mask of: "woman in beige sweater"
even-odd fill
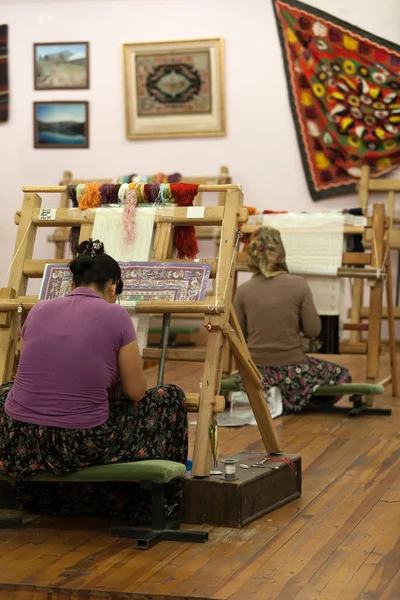
[[[301,334],[308,338],[315,338],[319,335],[321,327],[320,319],[314,304],[310,288],[305,280],[300,276],[289,274],[285,259],[285,252],[279,231],[268,227],[262,227],[253,234],[247,249],[250,267],[254,272],[253,277],[237,289],[234,306],[252,358],[263,376],[265,388],[277,387],[281,390],[284,412],[299,412],[308,404],[312,395],[320,385],[347,383],[351,381],[351,375],[347,369],[332,363],[308,356],[304,353]]]

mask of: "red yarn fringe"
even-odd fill
[[[175,227],[174,238],[174,243],[177,253],[177,258],[182,259],[186,258],[189,259],[194,259],[198,253],[199,249],[195,232],[195,228],[192,226],[179,226]]]
[[[197,240],[194,227],[190,226],[180,226],[175,228],[174,239],[174,243],[177,253],[177,257],[180,259],[188,258],[189,259],[194,259],[199,251]],[[199,185],[195,184],[177,183],[170,183],[170,189],[176,205],[181,207],[185,206],[188,207],[193,205],[194,199],[198,192]]]

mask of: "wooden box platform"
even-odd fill
[[[226,527],[239,528],[293,500],[300,497],[302,477],[301,468],[301,457],[297,455],[280,454],[275,456],[269,455],[273,459],[279,458],[283,462],[266,462],[264,466],[260,468],[251,467],[265,457],[266,453],[243,452],[225,457],[239,460],[236,466],[236,474],[237,480],[228,482],[221,479],[221,475],[215,475],[205,478],[194,478],[188,473],[184,482],[182,517],[184,523],[216,525]],[[224,472],[224,465],[219,463],[217,469]],[[250,465],[250,469],[240,468],[240,464]],[[284,457],[288,459],[288,464],[283,461]]]

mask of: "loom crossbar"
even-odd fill
[[[125,307],[130,311],[140,314],[167,314],[187,313],[210,314],[218,314],[223,313],[227,310],[224,304],[218,304],[213,296],[207,300],[194,302],[182,301],[167,302],[165,301],[151,301],[138,302],[134,305]],[[30,311],[38,301],[38,297],[27,297],[22,296],[14,299],[0,299],[0,312],[17,312],[20,305],[24,311]]]
[[[57,186],[23,186],[21,190],[25,193],[65,193],[68,186],[62,185]],[[231,190],[235,190],[240,191],[242,186],[235,184],[213,184],[209,185],[205,184],[200,184],[198,190],[200,192],[219,192]]]
[[[71,259],[28,259],[24,261],[23,270],[24,275],[31,278],[42,278],[43,276],[46,264],[68,264]],[[195,264],[206,264],[211,265],[210,278],[214,280],[217,271],[218,263],[218,259],[198,259]],[[185,260],[179,260],[184,264],[192,264],[193,261]],[[162,262],[176,262],[176,259],[166,259]],[[148,262],[159,262],[151,258]]]
[[[190,225],[197,226],[221,226],[224,216],[224,207],[218,206],[208,206],[204,207],[204,215],[190,217],[190,211],[185,207],[159,206],[155,216],[155,223],[172,223],[175,225],[187,225],[190,218]],[[32,224],[41,227],[79,227],[83,225],[93,225],[96,214],[96,209],[90,209],[82,211],[77,208],[63,209],[65,208],[53,209],[55,217],[43,219],[40,212],[44,209],[36,209],[33,214],[32,219]],[[247,219],[248,213],[247,209],[240,208],[238,218],[238,223],[245,223]],[[21,213],[18,211],[15,216],[14,223],[19,225]]]

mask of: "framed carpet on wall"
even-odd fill
[[[225,124],[223,40],[219,38],[180,41],[124,44],[123,49],[125,101],[126,135],[128,139],[137,139],[222,136],[226,135]]]
[[[8,120],[9,106],[9,94],[8,71],[8,25],[0,25],[0,122],[5,122]]]
[[[309,190],[314,200],[343,195],[355,191],[362,165],[370,165],[372,177],[382,176],[400,165],[400,46],[385,40],[321,11],[294,0],[272,0],[275,12],[283,55],[291,108]]]

